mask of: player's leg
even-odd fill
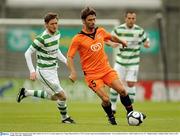
[[[127,81],[127,88],[126,86],[128,93],[128,94],[130,98],[132,103],[134,103],[135,99],[136,91],[136,87],[135,86],[136,82]]]
[[[65,95],[63,91],[62,91],[59,93],[57,93],[53,95],[47,95],[47,92],[45,91],[39,90],[35,91],[37,90],[27,90],[24,88],[22,88],[19,93],[17,98],[17,102],[19,102],[24,98],[28,96],[33,96],[41,98],[44,98],[42,99],[46,98],[57,101],[57,106],[59,111],[61,115],[62,123],[75,123],[74,120],[71,119],[67,113],[67,108]]]
[[[32,96],[45,99],[49,99],[52,100],[57,101],[57,105],[58,109],[60,112],[63,124],[64,123],[70,123],[68,122],[74,123],[74,121],[68,116],[67,111],[66,98],[63,90],[61,86],[60,85],[57,73],[57,70],[38,70],[37,73],[37,77],[40,82],[41,80],[41,84],[43,88],[43,90],[30,90],[23,88],[20,90],[17,101],[19,102],[24,98],[28,96]],[[67,121],[68,120],[70,121]]]
[[[110,99],[112,106],[113,113],[115,114],[116,112],[117,103],[118,99],[118,95],[117,91],[113,90],[115,89],[110,88]],[[124,67],[119,64],[115,63],[114,67],[114,71],[115,69],[118,75],[120,79],[121,78],[122,81],[124,81],[125,76],[126,72]]]
[[[99,88],[96,92],[96,94],[101,98],[102,102],[102,104],[101,104],[108,117],[109,122],[113,125],[117,125],[117,123],[116,123],[114,115],[112,110],[111,105],[108,94],[105,92],[104,87]]]
[[[47,91],[37,89],[35,90],[23,88],[21,88],[17,96],[17,101],[18,103],[22,101],[21,100],[29,96],[38,97],[38,98],[47,99],[51,100],[52,98],[51,99],[52,96],[51,95],[47,93]]]
[[[103,78],[103,80],[108,86],[113,88],[115,90],[120,94],[120,99],[122,104],[123,104],[127,111],[127,114],[131,112],[132,110],[133,112],[133,108],[132,103],[127,92],[126,92],[125,88],[120,80],[119,78],[118,80],[118,77],[116,73],[116,71],[113,71],[113,70]],[[144,120],[146,117],[146,115],[142,113]]]
[[[138,75],[139,67],[138,65],[137,67],[129,68],[127,68],[126,81],[126,88],[128,92],[129,98],[130,96],[131,103],[134,103],[135,99],[136,91],[136,84]],[[143,118],[144,120],[146,117],[147,116],[143,113],[142,112]]]
[[[21,88],[18,94],[17,98],[17,102],[19,102],[23,99],[29,96],[31,96],[44,99],[50,99],[51,101],[52,97],[51,93],[47,93],[50,92],[51,92],[52,87],[51,83],[49,79],[50,78],[49,75],[51,76],[48,71],[43,72],[43,70],[40,72],[38,69],[36,73],[37,77],[37,78],[40,82],[43,89],[43,90],[38,89],[34,90],[25,88]],[[46,91],[49,90],[51,91]]]
[[[107,74],[103,81],[110,87],[117,91],[118,93],[119,95],[120,93],[121,102],[124,106],[126,108],[127,112],[128,113],[132,111],[133,111],[133,107],[130,99],[127,92],[126,92],[125,88],[120,80],[119,78],[118,80],[118,76],[116,72],[116,71],[113,70]]]
[[[67,112],[66,96],[64,91],[60,84],[57,72],[57,70],[48,70],[48,76],[47,73],[45,78],[43,77],[47,71],[41,71],[44,73],[39,72],[42,80],[42,78],[44,78],[43,80],[45,81],[47,86],[47,90],[46,91],[52,95],[51,100],[53,100],[57,101],[57,107],[60,113],[61,117],[62,123],[75,123],[70,117]],[[48,80],[49,82],[49,83],[47,82]]]
[[[111,87],[115,90],[120,94],[120,98],[121,102],[124,106],[126,108],[127,112],[128,113],[132,111],[133,111],[133,109],[131,101],[128,94],[125,89],[125,88],[122,83],[123,82],[119,82],[121,81],[117,79],[118,80],[114,80],[111,84]]]
[[[110,101],[112,105],[111,107],[112,107],[113,114],[117,113],[116,112],[117,106],[118,94],[115,90],[111,88],[110,91]]]
[[[130,98],[132,103],[134,102],[136,93],[136,85],[138,74],[138,67],[133,67],[135,68],[128,68],[127,71],[126,80],[125,78],[126,82],[126,87]]]
[[[109,122],[113,125],[117,125],[117,123],[116,123],[114,115],[111,108],[111,105],[109,97],[106,91],[105,90],[104,84],[102,80],[100,79],[96,80],[86,80],[87,83],[90,88],[99,96],[102,101],[101,105],[103,109],[107,115]]]
[[[62,122],[63,123],[75,123],[75,122],[67,113],[67,107],[66,100],[66,96],[63,90],[62,90],[58,93],[57,93],[51,97],[55,100],[57,100],[57,106],[61,116]]]

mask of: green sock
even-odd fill
[[[65,119],[69,117],[67,114],[67,106],[65,101],[63,101],[57,100],[57,106],[60,112],[62,119]]]
[[[40,90],[26,90],[26,94],[24,95],[28,96],[32,96],[44,99],[50,99],[51,98],[50,95],[48,95],[46,91]]]

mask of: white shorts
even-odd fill
[[[121,65],[117,63],[115,63],[114,68],[117,72],[121,80],[122,78],[122,81],[128,81],[137,82],[138,74],[139,70],[139,66],[131,67],[126,67]]]
[[[57,69],[52,69],[48,70],[50,69],[46,70],[38,69],[36,70],[37,76],[37,77],[41,82],[41,84],[43,88],[43,90],[47,92],[48,94],[53,95],[60,92],[61,91],[63,91],[63,89],[60,84],[57,72]]]

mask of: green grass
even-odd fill
[[[139,111],[146,113],[147,119],[139,126],[128,126],[125,116],[125,111],[119,103],[118,106],[118,110],[116,116],[117,121],[118,125],[117,126],[113,126],[109,124],[105,115],[100,105],[100,101],[94,102],[82,102],[72,101],[68,103],[68,108],[70,116],[76,121],[76,124],[64,124],[60,123],[60,117],[55,102],[47,101],[46,100],[38,101],[36,99],[32,101],[28,99],[23,101],[19,104],[14,101],[10,101],[0,100],[0,132],[180,132],[180,102],[169,102],[171,103],[163,102],[135,102],[134,108]]]
[[[68,103],[68,110],[70,115],[76,122],[76,124],[62,124],[60,118],[55,102],[44,100],[40,100],[29,98],[22,101],[22,103],[16,103],[15,98],[18,92],[19,88],[23,86],[24,82],[24,79],[0,78],[0,86],[8,82],[8,81],[12,81],[14,86],[10,89],[5,92],[3,97],[0,97],[0,132],[180,132],[180,102],[136,102],[133,109],[144,112],[147,116],[147,119],[139,126],[128,126],[126,119],[125,110],[119,102],[118,105],[118,110],[116,116],[116,118],[118,125],[116,126],[109,125],[106,117],[100,104],[100,100],[96,100],[93,102],[88,101],[87,96],[88,98],[89,94],[85,96],[86,101],[76,101],[80,99],[80,96],[73,100],[70,96]],[[79,92],[77,87],[76,89],[67,81],[63,81],[62,84],[67,88],[68,84],[73,90],[73,94],[69,93],[72,97],[76,93],[80,93],[83,89],[81,84],[77,85],[82,87]],[[94,94],[90,92],[91,97]],[[89,91],[85,87],[85,91]],[[68,91],[71,91],[69,87]],[[98,97],[94,97],[95,99]]]

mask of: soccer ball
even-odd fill
[[[127,116],[128,124],[131,126],[139,126],[143,121],[143,116],[141,112],[135,111],[131,111]]]

